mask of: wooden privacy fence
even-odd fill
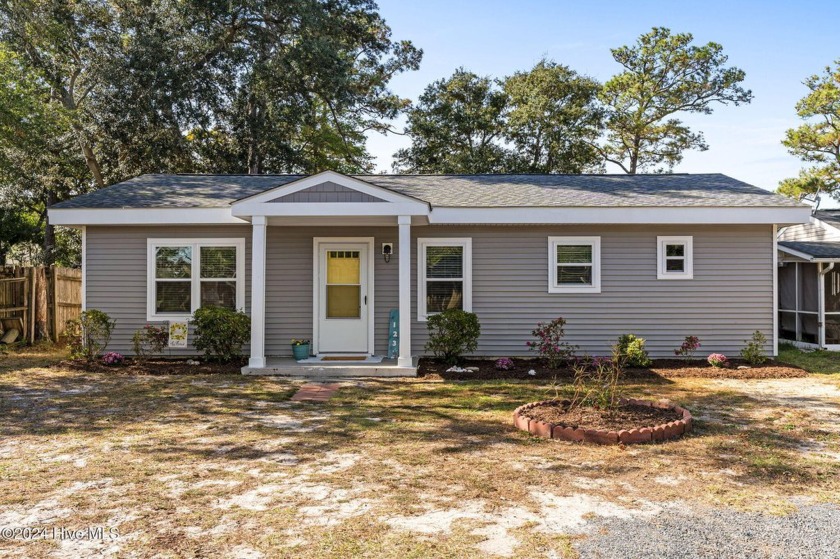
[[[0,332],[11,328],[22,329],[22,336],[17,340],[24,339],[30,343],[38,340],[47,340],[58,341],[64,332],[68,320],[78,318],[81,312],[82,290],[81,270],[53,266],[49,267],[0,267]]]

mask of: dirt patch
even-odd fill
[[[241,373],[242,362],[222,363],[211,363],[194,359],[168,359],[158,358],[143,360],[127,358],[122,365],[110,366],[98,361],[90,364],[75,360],[66,360],[53,365],[53,368],[97,373],[127,375],[201,375],[224,374],[237,374]]]
[[[806,377],[808,372],[798,367],[771,361],[759,366],[750,366],[739,360],[732,360],[727,368],[716,368],[701,360],[689,362],[671,359],[654,360],[650,367],[642,368],[628,368],[622,376],[626,379],[667,382],[666,379],[687,377],[700,378],[761,379]],[[571,368],[565,367],[555,369],[549,368],[543,359],[521,358],[513,358],[513,368],[506,370],[500,370],[496,368],[494,359],[466,359],[460,368],[473,370],[447,372],[450,366],[431,358],[421,358],[418,367],[418,376],[433,380],[495,380],[528,379],[546,380],[557,379],[571,379],[575,376]]]
[[[777,362],[772,360],[757,366],[751,366],[739,360],[732,360],[729,367],[714,367],[703,361],[686,362],[681,360],[656,360],[651,367],[641,370],[668,378],[690,377],[699,378],[759,379],[791,378],[804,377],[808,376],[808,372],[798,367]]]
[[[572,409],[560,402],[536,406],[528,410],[526,415],[532,419],[573,428],[595,429],[609,431],[631,430],[635,428],[652,427],[681,419],[682,415],[671,409],[663,409],[633,404],[625,404],[611,410],[606,410],[593,407],[577,407]]]

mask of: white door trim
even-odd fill
[[[318,354],[320,299],[320,245],[328,243],[364,243],[368,245],[367,279],[369,296],[368,311],[368,354],[374,355],[375,342],[374,338],[375,328],[375,320],[374,247],[375,241],[374,237],[313,237],[313,259],[312,263],[313,273],[313,309],[312,313],[313,323],[312,352]]]

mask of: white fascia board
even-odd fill
[[[705,207],[701,208],[675,207],[613,207],[595,208],[591,207],[471,208],[435,207],[429,216],[430,224],[497,224],[501,225],[516,224],[680,224],[791,224],[808,223],[810,219],[810,207],[774,207],[767,208],[745,207]]]
[[[400,202],[396,203],[380,202],[340,203],[280,203],[252,201],[236,204],[232,208],[232,215],[244,217],[259,215],[270,217],[279,216],[295,216],[299,217],[310,216],[326,217],[333,216],[395,216],[399,215],[422,216],[430,215],[429,209],[425,204]]]
[[[353,190],[393,203],[408,203],[417,205],[428,209],[428,204],[416,199],[369,183],[334,171],[325,171],[314,175],[303,178],[239,200],[231,204],[235,209],[238,205],[249,206],[254,203],[270,203],[274,200],[327,182],[332,182]]]
[[[232,216],[230,208],[153,208],[147,209],[95,208],[57,208],[48,210],[48,216],[50,224],[68,226],[95,225],[163,225],[208,224],[247,224],[245,220]]]

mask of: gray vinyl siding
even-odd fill
[[[297,192],[280,197],[270,201],[270,203],[365,203],[371,202],[378,203],[386,201],[374,196],[331,182],[325,182]]]
[[[250,292],[251,226],[221,225],[216,226],[182,226],[160,227],[126,226],[115,227],[88,226],[86,230],[86,307],[102,310],[116,320],[115,329],[108,349],[129,355],[133,353],[131,339],[134,331],[150,323],[147,319],[147,238],[246,238],[245,311],[250,312]],[[187,348],[167,350],[168,355],[191,355],[197,353],[191,345]],[[165,323],[151,322],[157,326]],[[192,342],[192,330],[188,339]]]
[[[758,328],[772,341],[773,278],[773,247],[771,226],[712,226],[706,227],[620,226],[516,227],[448,227],[412,228],[416,237],[472,237],[473,310],[480,319],[482,331],[477,354],[497,356],[529,354],[525,345],[535,324],[561,316],[567,320],[567,340],[588,354],[606,354],[619,334],[631,332],[646,338],[648,349],[657,357],[673,357],[673,351],[688,334],[700,336],[703,353],[717,351],[736,356],[744,341]],[[601,236],[601,294],[548,294],[548,237],[567,235]],[[694,239],[694,280],[657,280],[656,241],[657,235],[692,235]],[[413,352],[422,353],[427,336],[426,323],[416,322],[416,295],[413,299]]]
[[[413,226],[412,231],[412,344],[415,355],[422,355],[427,333],[426,323],[416,321],[417,237],[472,237],[473,309],[481,320],[482,332],[477,355],[529,355],[525,343],[536,323],[561,316],[567,319],[567,339],[585,353],[605,354],[619,334],[631,332],[646,338],[653,356],[669,357],[687,334],[700,336],[703,355],[715,351],[735,356],[754,330],[759,329],[772,341],[773,301],[772,231],[770,226]],[[395,227],[268,227],[266,274],[266,346],[268,355],[290,355],[289,339],[313,336],[313,237],[374,237],[375,352],[386,353],[389,310],[398,308],[398,263],[401,252]],[[246,237],[246,313],[250,303],[250,226],[186,226],[182,227],[87,227],[87,306],[102,309],[117,320],[117,328],[110,349],[130,354],[132,332],[146,324],[146,238],[151,237]],[[548,237],[566,235],[601,236],[601,294],[548,294]],[[656,237],[660,235],[692,235],[694,239],[694,280],[656,280]],[[381,242],[395,242],[395,252],[389,264],[383,261]]]

